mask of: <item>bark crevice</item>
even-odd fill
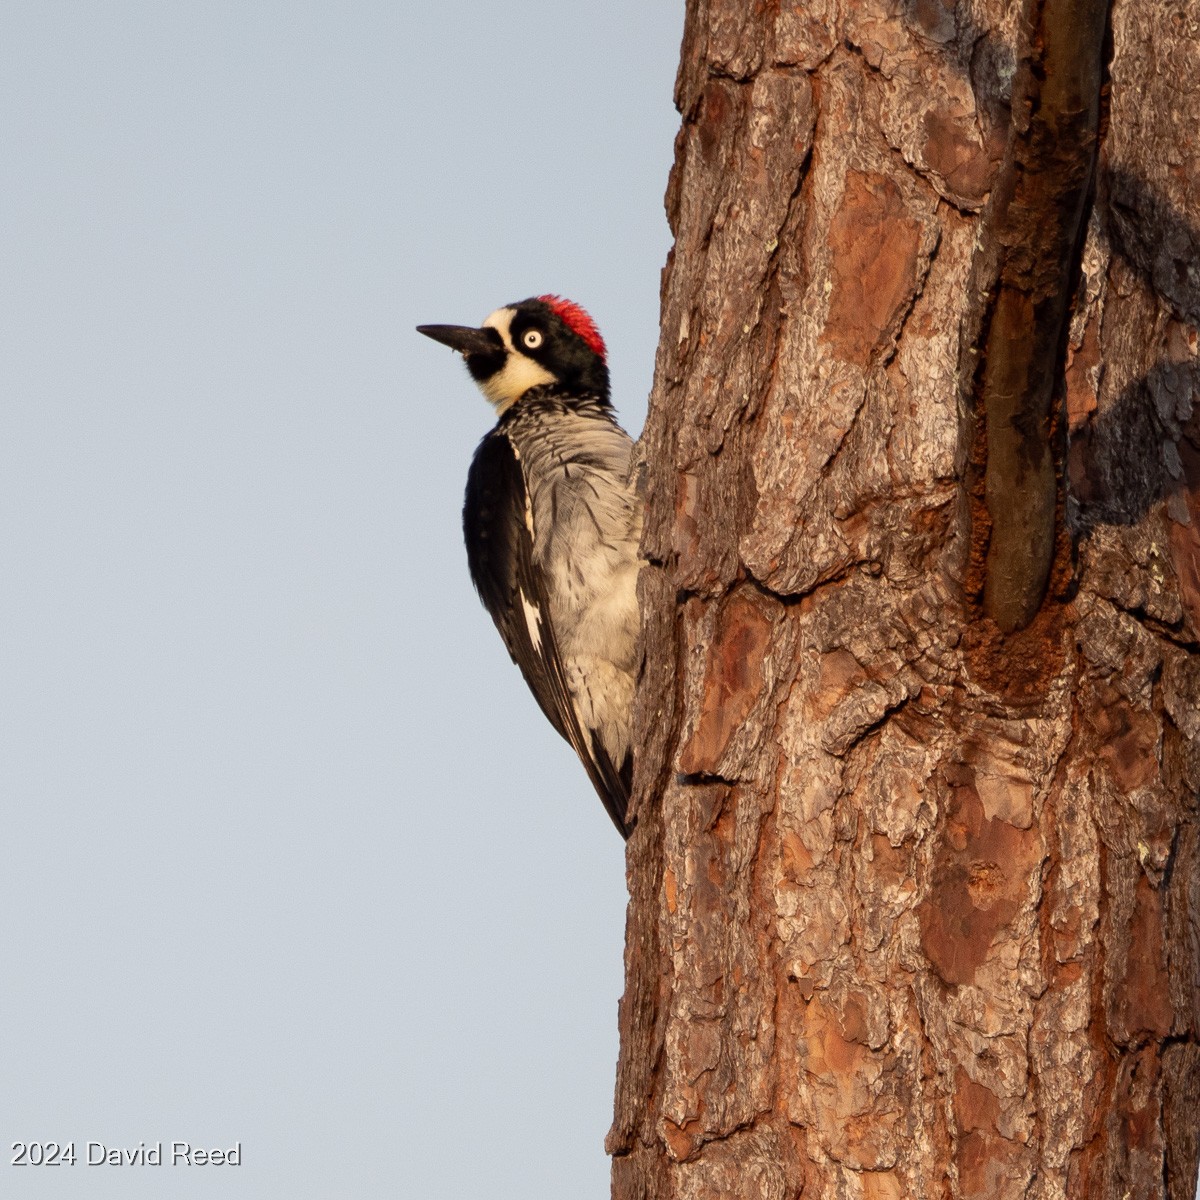
[[[999,248],[998,270],[984,331],[978,404],[986,423],[985,493],[990,524],[984,586],[984,611],[1006,633],[1028,625],[1042,604],[1054,557],[1063,462],[1064,435],[1053,405],[1062,399],[1062,374],[1074,281],[1078,278],[1097,158],[1108,23],[1108,0],[1046,0],[1037,12],[1024,89],[1015,102],[1012,140],[985,223],[991,244]]]

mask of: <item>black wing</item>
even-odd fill
[[[514,446],[504,431],[492,430],[479,445],[468,475],[463,521],[469,569],[477,591],[544,714],[577,753],[607,811],[623,836],[628,836],[625,821],[631,778],[630,761],[615,765],[593,731],[582,729],[568,688],[549,613],[548,593],[539,568],[533,562],[532,522],[522,468]]]

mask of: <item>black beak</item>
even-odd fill
[[[476,328],[451,325],[424,325],[416,327],[418,332],[466,356],[471,355],[495,354],[496,350],[503,350],[503,342],[498,332],[490,327]]]

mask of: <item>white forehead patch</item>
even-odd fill
[[[500,335],[508,352],[505,364],[502,369],[479,384],[485,396],[500,415],[531,388],[555,382],[555,377],[542,366],[514,348],[511,338],[511,324],[517,310],[506,306],[490,314],[482,326],[495,329]]]
[[[512,350],[511,331],[511,324],[516,312],[514,308],[504,307],[493,312],[483,321],[483,327],[495,329],[501,336],[507,349]]]

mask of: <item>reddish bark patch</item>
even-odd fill
[[[956,1123],[961,1133],[979,1132],[996,1133],[1000,1113],[999,1099],[992,1091],[974,1082],[960,1066],[956,1073],[955,1093],[953,1099]]]
[[[1144,875],[1139,877],[1130,927],[1125,974],[1114,989],[1115,1025],[1131,1039],[1144,1032],[1159,1038],[1170,1034],[1174,1014],[1170,998],[1169,979],[1164,958],[1163,915],[1159,896]]]
[[[1126,794],[1159,780],[1158,746],[1160,727],[1158,718],[1152,713],[1134,710],[1113,688],[1096,693],[1102,701],[1091,716],[1091,723],[1097,732],[1100,758],[1107,765],[1115,783]]]
[[[1050,683],[1060,672],[1063,662],[1062,636],[1064,623],[1073,613],[1072,608],[1051,601],[1045,604],[1027,627],[1006,634],[990,619],[982,617],[969,624],[964,632],[963,645],[973,680],[1009,701],[1017,703],[1043,701]],[[1064,556],[1056,552],[1056,559],[1061,561]],[[1066,543],[1065,535],[1060,535],[1060,541]],[[1052,575],[1051,587],[1057,582]]]
[[[921,226],[908,212],[898,187],[887,177],[851,171],[847,176],[843,200],[830,225],[829,242],[833,257],[831,302],[822,338],[839,358],[865,367],[892,322],[915,289]]]
[[[702,530],[698,514],[703,510],[703,499],[701,495],[701,480],[696,474],[681,472],[678,477],[676,487],[675,521],[672,526],[672,548],[677,558],[681,577],[697,581],[714,581],[716,576],[705,560]]]
[[[961,769],[962,782],[952,786],[945,837],[935,860],[929,895],[918,908],[922,947],[933,968],[948,985],[973,984],[978,969],[985,962],[996,938],[1020,909],[1028,893],[1028,877],[1039,866],[1043,854],[1037,830],[1021,830],[1001,820],[987,818],[972,779],[973,773],[969,767]]]
[[[839,648],[822,655],[818,684],[807,701],[814,721],[823,721],[847,696],[871,678],[852,653],[844,649]]]
[[[914,868],[911,843],[894,848],[886,835],[873,834],[871,838],[873,873],[883,887],[896,887],[902,885],[913,886]]]
[[[682,1128],[668,1118],[663,1118],[661,1124],[662,1135],[673,1158],[678,1161],[685,1161],[691,1157],[702,1143],[701,1133],[698,1121],[690,1120]]]
[[[708,651],[705,672],[703,709],[697,727],[680,754],[680,769],[687,774],[718,773],[719,763],[732,737],[748,716],[758,698],[763,680],[763,661],[770,644],[772,621],[745,596],[735,595],[724,607],[717,619],[716,630]]]
[[[782,843],[783,874],[786,880],[796,882],[802,881],[813,866],[813,855],[804,844],[799,835],[793,832],[789,832],[784,835]]]
[[[1024,1162],[1029,1156],[1029,1151],[1017,1143],[979,1132],[972,1132],[959,1140],[954,1151],[959,1177],[959,1189],[956,1194],[964,1200],[999,1200],[999,1198],[1026,1194],[1025,1181],[1029,1171]]]
[[[867,1019],[867,1008],[865,1000],[859,994],[851,993],[843,1000],[840,1015],[843,1036],[850,1042],[869,1045],[870,1041]]]
[[[674,915],[678,907],[678,889],[676,877],[673,871],[669,867],[664,870],[663,882],[665,902],[669,913]]]
[[[983,199],[990,187],[994,166],[982,145],[977,141],[973,122],[929,110],[924,119],[925,135],[924,158],[931,168],[942,176],[949,188],[968,201],[977,202]]]
[[[730,118],[730,105],[727,91],[728,85],[721,82],[712,82],[704,91],[701,99],[697,123],[701,150],[705,163],[710,163],[722,150],[727,140],[725,130]]]
[[[810,1092],[818,1135],[830,1153],[855,1170],[883,1170],[895,1163],[895,1128],[899,1117],[888,1056],[875,1052],[853,1037],[857,1026],[865,1034],[864,1010],[860,1007],[849,1015],[850,1030],[846,1028],[847,1014],[828,998],[814,997],[804,1013],[802,1058],[807,1079],[801,1086]]]
[[[861,1175],[864,1200],[901,1200],[904,1194],[903,1183],[895,1171],[865,1171]]]

